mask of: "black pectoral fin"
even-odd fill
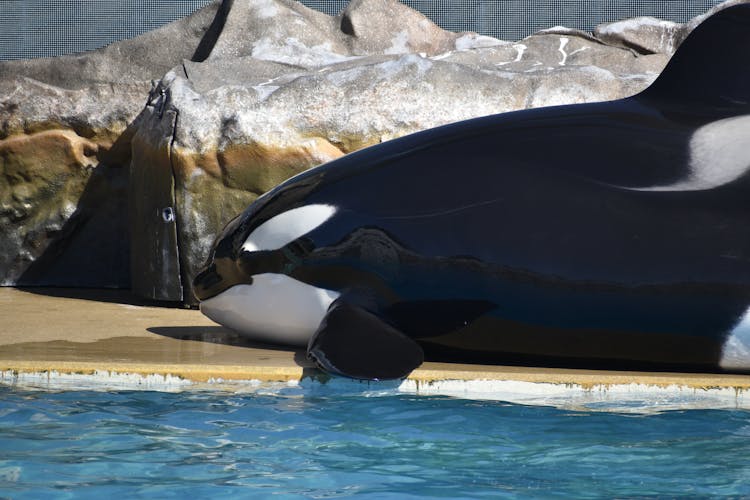
[[[417,343],[374,314],[360,307],[345,302],[337,301],[332,305],[318,330],[311,339],[308,346],[308,357],[314,361],[324,370],[331,373],[357,379],[382,380],[403,378],[424,361],[423,351]]]

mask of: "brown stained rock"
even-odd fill
[[[259,195],[271,189],[290,177],[310,168],[343,156],[341,151],[324,139],[314,137],[294,146],[281,146],[254,144],[234,144],[217,153],[218,162],[221,168],[223,184],[230,188],[241,189],[255,193]]]
[[[86,185],[97,162],[98,145],[69,131],[54,130],[25,135],[17,135],[0,141],[0,233],[4,234],[0,246],[0,284],[13,284],[20,278],[27,265],[40,256],[49,245],[59,237],[75,212]]]
[[[309,139],[293,146],[254,143],[246,144],[230,144],[223,150],[212,150],[200,153],[176,147],[171,152],[174,174],[178,181],[184,181],[197,175],[207,175],[216,179],[226,188],[243,190],[259,195],[269,190],[288,178],[312,167],[341,157],[344,153],[324,139],[318,137]]]
[[[3,230],[10,235],[0,243],[0,280],[7,285],[129,286],[127,227],[127,184],[132,126],[141,109],[150,86],[148,82],[125,84],[93,84],[84,89],[64,89],[27,78],[13,76],[0,80],[0,139],[4,145],[4,173],[0,180],[0,192],[6,192],[18,178],[35,179],[18,189],[34,192],[33,198],[25,203],[35,215],[23,220],[11,223],[7,214],[19,214],[19,204],[4,206]]]
[[[221,179],[204,174],[202,170],[196,170],[193,176],[176,181],[175,206],[178,214],[190,214],[181,218],[177,227],[177,234],[180,244],[180,262],[184,285],[183,289],[184,301],[190,305],[198,302],[192,294],[192,278],[198,273],[200,266],[204,263],[218,231],[242,211],[259,196],[256,192],[233,188],[225,186]]]
[[[75,174],[86,171],[86,178],[97,162],[98,144],[77,135],[69,130],[51,130],[27,135],[16,135],[0,141],[0,156],[3,160],[3,173],[10,185],[27,182],[39,182],[43,187],[52,183],[56,176]]]

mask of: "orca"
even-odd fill
[[[617,369],[750,372],[750,51],[750,3],[720,10],[692,31],[654,83],[639,95],[615,101],[532,109],[484,117],[435,128],[369,147],[293,177],[256,200],[221,232],[193,286],[203,313],[216,322],[260,341],[306,346],[308,356],[329,373],[360,379],[398,379],[406,376],[426,359],[461,362]]]

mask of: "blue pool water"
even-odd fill
[[[57,392],[27,391],[0,386],[0,498],[331,498],[355,496],[366,498],[601,498],[655,495],[665,497],[728,495],[738,497],[750,496],[750,411],[692,410],[647,414],[576,411],[436,397],[403,396],[319,395],[293,390],[264,394],[61,391]]]

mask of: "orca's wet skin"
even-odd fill
[[[444,360],[636,369],[750,371],[750,55],[750,4],[724,9],[701,24],[685,41],[652,86],[635,96],[617,101],[526,110],[470,120],[433,129],[367,148],[292,178],[258,199],[222,231],[194,285],[204,313],[219,323],[259,340],[308,346],[308,355],[327,371],[360,379],[402,378],[428,357]]]

